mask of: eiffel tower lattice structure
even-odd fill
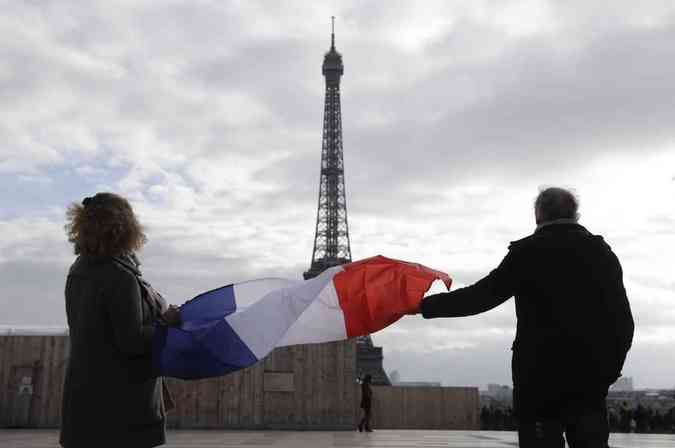
[[[320,187],[314,244],[310,269],[303,274],[305,279],[313,278],[329,267],[351,262],[351,253],[348,226],[344,179],[343,146],[340,95],[340,79],[343,73],[342,55],[335,49],[334,21],[331,36],[331,48],[324,58],[322,72],[325,79],[325,98],[320,179]]]
[[[370,374],[372,378],[371,383],[374,385],[391,385],[391,382],[382,365],[383,359],[382,347],[374,346],[370,335],[357,337],[356,341],[357,345],[357,374],[361,379],[366,374]]]
[[[330,267],[352,262],[347,217],[344,176],[342,125],[340,96],[340,80],[344,70],[341,54],[335,49],[334,16],[333,19],[330,50],[325,54],[322,70],[325,81],[325,96],[320,185],[314,244],[310,269],[303,274],[305,280],[311,279]],[[366,335],[356,339],[357,355],[357,363],[356,368],[359,375],[371,374],[373,385],[391,385],[382,365],[382,347],[375,347],[370,336]]]

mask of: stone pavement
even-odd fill
[[[169,431],[166,448],[222,448],[245,447],[302,448],[407,448],[430,447],[465,448],[498,448],[517,447],[516,433],[510,432],[486,431],[427,431],[405,430],[382,430],[372,433],[317,431],[230,431],[208,430],[201,431],[184,430],[180,431]],[[57,448],[58,432],[54,430],[0,430],[0,448]],[[611,434],[610,445],[614,448],[675,448],[675,435],[629,434]]]

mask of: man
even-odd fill
[[[517,329],[513,347],[512,371],[514,386],[514,408],[519,421],[519,442],[521,448],[540,447],[564,447],[563,432],[571,448],[607,448],[609,430],[607,422],[606,399],[609,386],[620,376],[624,361],[632,342],[634,323],[623,283],[621,266],[616,256],[600,236],[594,235],[578,224],[578,201],[572,193],[559,187],[542,190],[535,202],[536,231],[532,235],[511,244],[507,255],[496,269],[475,284],[452,292],[428,296],[421,303],[420,310],[425,318],[470,316],[490,310],[515,295]]]
[[[372,409],[372,390],[371,386],[372,378],[371,374],[366,374],[361,384],[361,401],[360,406],[363,410],[363,417],[358,426],[358,431],[361,432],[364,430],[367,432],[373,432],[371,425]]]

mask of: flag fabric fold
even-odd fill
[[[449,290],[452,281],[447,274],[417,264],[377,256],[371,258],[327,269],[315,278],[305,281],[269,278],[229,285],[200,294],[180,307],[182,322],[180,327],[157,327],[154,343],[154,363],[159,375],[188,379],[195,379],[219,376],[251,366],[269,354],[274,348],[292,345],[338,341],[379,331],[417,308],[424,295],[435,280],[442,280]]]

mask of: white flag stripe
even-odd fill
[[[308,343],[313,343],[328,342],[347,339],[344,314],[340,306],[336,290],[332,280],[321,292],[318,298],[301,314],[299,318],[291,327],[279,343],[278,346],[285,346]]]
[[[342,269],[338,266],[328,269],[313,279],[270,291],[259,300],[244,309],[225,318],[232,328],[257,358],[261,359],[277,346],[285,334],[301,315],[321,294],[328,284],[332,284],[333,275]],[[260,291],[266,291],[267,285],[257,285]],[[262,280],[259,282],[266,282],[270,280]],[[237,298],[235,289],[235,302]]]
[[[235,312],[240,312],[267,295],[271,292],[296,285],[303,284],[302,280],[296,280],[273,277],[268,278],[263,278],[234,284],[233,287],[237,311]]]

